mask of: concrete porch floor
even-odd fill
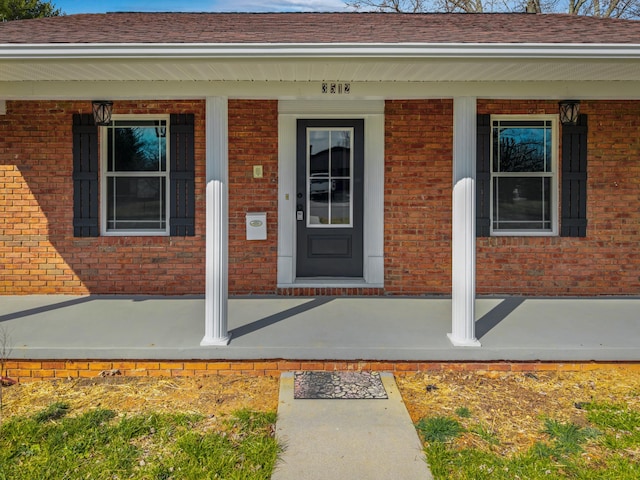
[[[269,359],[325,360],[450,361],[640,361],[640,297],[552,298],[478,298],[476,302],[476,332],[482,347],[453,347],[446,336],[451,330],[451,300],[446,298],[400,297],[242,297],[229,299],[229,329],[232,335],[230,345],[223,347],[200,347],[204,331],[204,297],[104,296],[53,296],[5,296],[0,298],[0,327],[7,333],[11,359],[83,359],[246,360]]]

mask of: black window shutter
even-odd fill
[[[193,114],[172,114],[170,118],[170,236],[195,236],[195,162],[194,129],[195,120]]]
[[[581,114],[576,125],[568,125],[562,126],[562,183],[561,236],[570,237],[585,237],[587,228],[586,206],[587,202],[587,115]]]
[[[490,214],[491,196],[490,198],[491,166],[490,150],[491,142],[491,127],[489,114],[477,114],[477,141],[476,164],[476,237],[486,237],[490,236],[490,225],[491,223]]]
[[[73,114],[73,171],[74,215],[73,224],[75,237],[99,237],[99,199],[98,176],[99,169],[98,130],[91,114]]]

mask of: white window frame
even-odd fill
[[[492,115],[490,124],[491,128],[490,174],[490,236],[559,236],[559,173],[558,169],[559,163],[559,132],[557,115],[537,115]],[[507,177],[508,176],[545,177],[551,178],[550,215],[551,230],[528,230],[518,229],[512,230],[504,229],[494,230],[494,177]],[[493,133],[494,121],[530,121],[534,122],[551,121],[551,172],[533,172],[528,174],[521,172],[497,175],[494,171],[493,155],[494,149]]]
[[[156,115],[142,114],[140,115],[112,115],[112,121],[165,121],[166,127],[166,171],[162,172],[131,172],[121,173],[108,171],[108,137],[107,132],[108,126],[100,127],[100,137],[101,141],[100,150],[100,171],[101,175],[100,190],[101,236],[169,236],[170,232],[170,200],[171,196],[170,187],[170,150],[170,115]],[[116,231],[107,229],[107,203],[108,179],[119,176],[128,178],[139,177],[165,177],[165,183],[166,200],[165,205],[165,215],[166,221],[164,230],[155,229],[151,230],[134,229],[130,230],[120,229]]]

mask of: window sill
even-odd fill
[[[509,232],[491,232],[490,236],[493,237],[557,237],[559,236],[558,232],[522,232],[513,231]]]
[[[100,236],[107,237],[147,237],[170,236],[168,232],[156,232],[134,231],[122,231],[120,232],[102,232]]]

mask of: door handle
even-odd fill
[[[304,213],[302,204],[298,204],[297,207],[296,215],[296,219],[297,221],[301,221],[304,220]]]

